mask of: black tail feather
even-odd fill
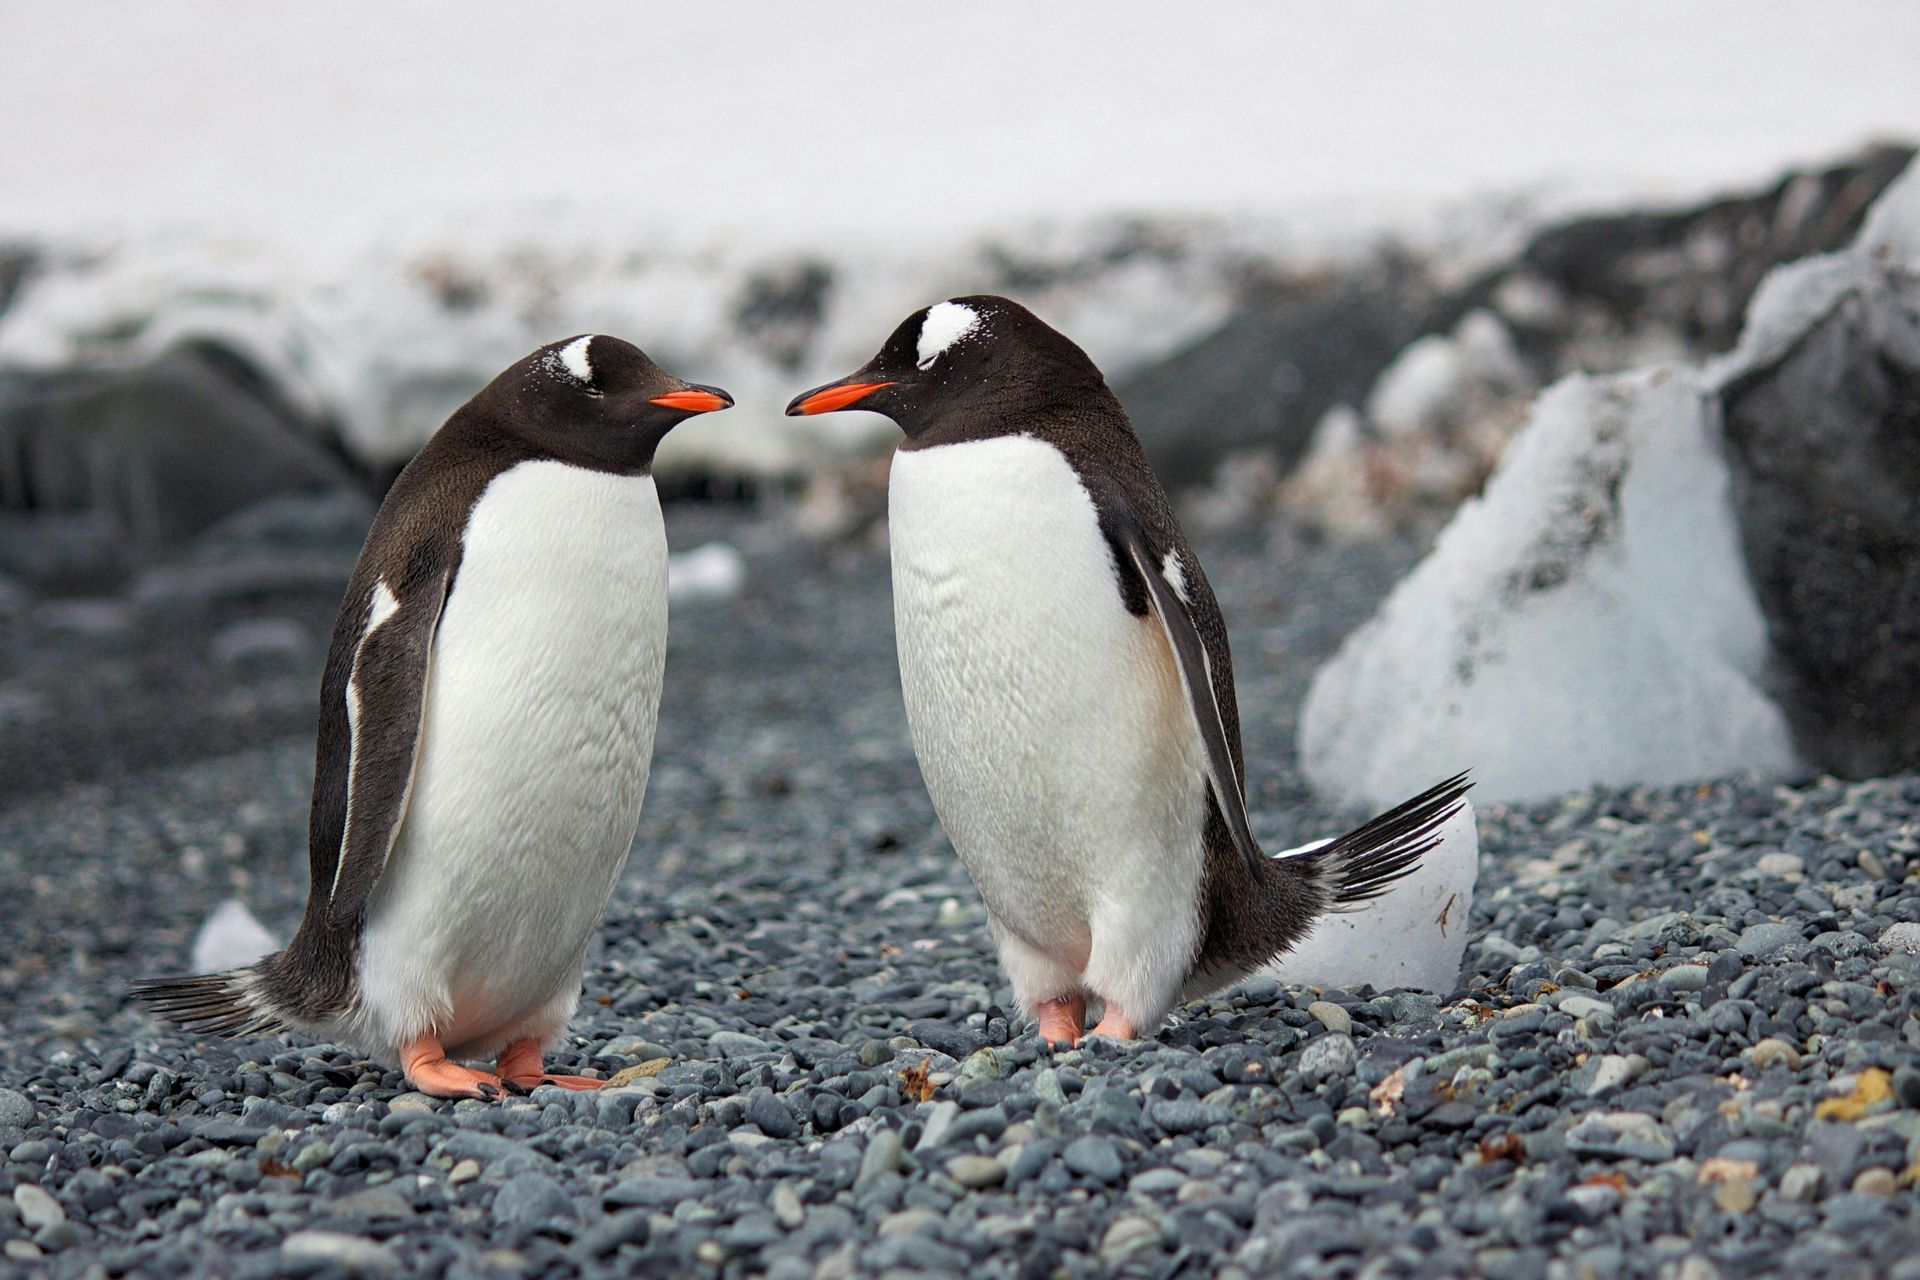
[[[185,1030],[202,1035],[249,1036],[278,1034],[291,1029],[285,1019],[275,1011],[261,986],[259,971],[251,968],[198,976],[141,980],[133,985],[133,994],[162,1017]]]
[[[1472,784],[1464,771],[1376,817],[1312,853],[1301,855],[1309,873],[1327,892],[1330,910],[1351,909],[1388,891],[1396,881],[1412,872],[1423,857],[1441,843],[1439,828],[1456,814]]]

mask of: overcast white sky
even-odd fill
[[[886,1],[679,4],[354,1],[302,5],[215,0],[0,5],[0,230],[47,232],[188,224],[306,237],[555,203],[655,225],[761,233],[972,228],[1010,217],[1126,211],[1279,212],[1344,200],[1398,208],[1500,189],[1547,187],[1586,195],[1687,194],[1765,178],[1787,162],[1828,157],[1873,136],[1920,137],[1920,4],[1743,0],[1282,5],[1068,0],[925,5]]]

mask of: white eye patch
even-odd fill
[[[590,387],[594,379],[588,352],[594,335],[585,335],[571,342],[558,353],[560,364],[567,374]]]
[[[924,320],[917,344],[917,368],[924,370],[930,367],[938,357],[959,341],[980,328],[980,318],[977,312],[963,304],[947,301],[930,307]]]

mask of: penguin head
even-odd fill
[[[639,347],[611,335],[578,335],[540,348],[498,378],[477,396],[472,404],[500,426],[558,460],[598,469],[626,471],[646,469],[667,432],[692,415],[730,408],[734,400],[721,388],[688,383],[660,368]]]
[[[1080,348],[1020,304],[996,295],[971,295],[940,302],[915,312],[899,325],[875,357],[851,375],[800,394],[786,408],[790,417],[857,408],[879,412],[893,419],[911,439],[934,435],[958,422],[1007,421],[1009,430],[1017,430],[1018,413],[1084,397],[1090,390],[1106,391],[1100,372]]]

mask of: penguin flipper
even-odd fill
[[[1108,519],[1108,533],[1144,585],[1152,613],[1160,622],[1174,656],[1203,746],[1209,787],[1235,847],[1257,875],[1266,858],[1251,833],[1242,786],[1215,691],[1207,651],[1185,599],[1157,563],[1141,525],[1127,512]]]
[[[390,857],[411,797],[435,637],[453,578],[448,567],[397,600],[391,612],[370,624],[355,649],[345,692],[350,738],[344,829],[325,909],[327,924],[337,929],[356,926]]]

